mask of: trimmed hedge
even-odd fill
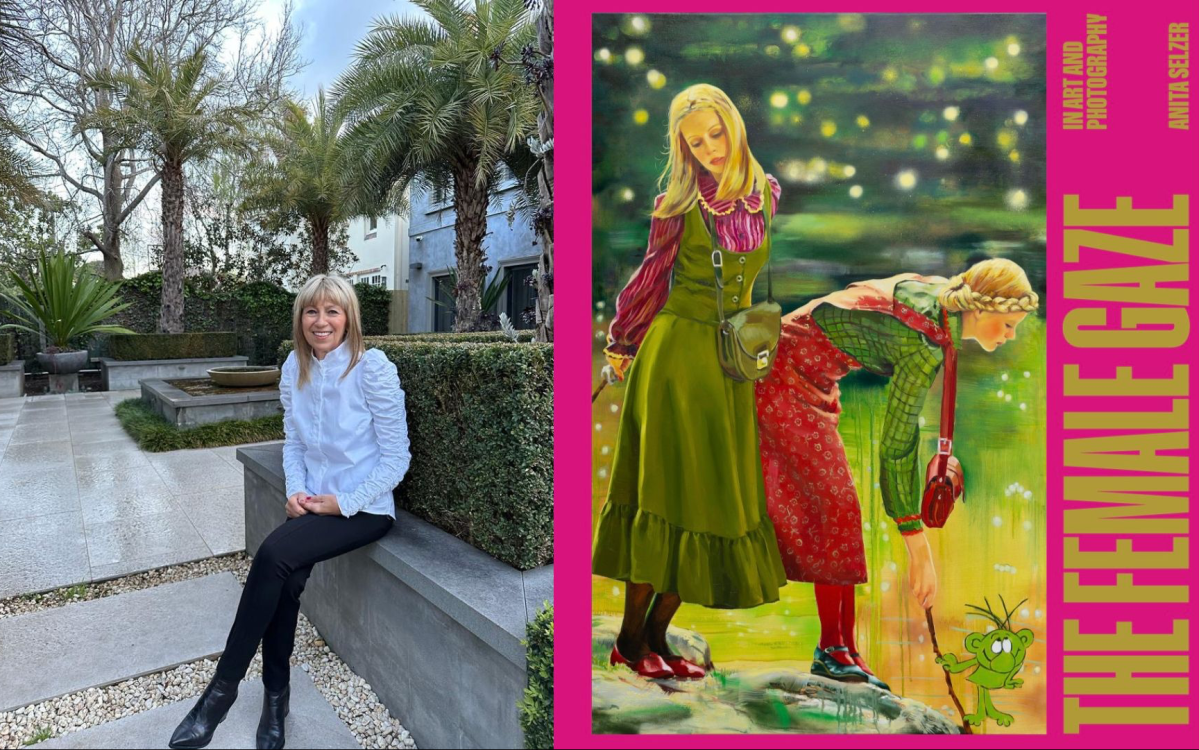
[[[553,681],[554,634],[553,629],[553,605],[548,603],[528,625],[526,636],[526,653],[528,682],[523,699],[520,703],[521,723],[524,734],[526,748],[554,748],[553,730],[554,726],[553,711],[554,694]]]
[[[177,334],[115,334],[109,337],[109,353],[114,359],[124,361],[191,358],[230,357],[238,354],[238,335],[234,332],[192,332]]]
[[[184,328],[190,332],[218,332],[233,331],[238,337],[236,353],[248,355],[250,365],[274,364],[275,354],[281,342],[292,336],[292,307],[296,294],[267,281],[233,282],[223,281],[219,283],[208,275],[185,277]],[[138,333],[156,333],[161,299],[161,272],[154,271],[122,281],[121,298],[132,305],[114,317],[113,322]],[[391,295],[387,289],[361,282],[354,285],[360,303],[365,332],[369,335],[387,335]],[[106,336],[98,336],[93,352],[100,356],[113,356]]]
[[[501,332],[472,332],[456,333],[452,332],[396,334],[375,337],[381,339],[408,342],[422,341],[433,342],[484,343],[511,343],[510,339]],[[534,341],[535,331],[523,330],[518,332],[518,342],[526,343]]]
[[[378,347],[397,367],[405,395],[412,462],[408,474],[395,491],[396,504],[516,568],[528,570],[553,560],[553,344],[397,342],[394,337],[367,339],[367,347]],[[280,348],[280,363],[286,358],[293,342],[287,340]]]
[[[0,333],[0,366],[6,365],[16,359],[16,342],[15,337],[10,333]]]

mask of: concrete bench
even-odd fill
[[[333,649],[357,674],[363,676],[421,747],[524,747],[517,704],[526,686],[525,630],[545,602],[552,601],[553,577],[552,564],[522,573],[425,521],[399,510],[395,526],[381,541],[316,565],[304,592],[301,608]],[[239,448],[236,455],[245,468],[246,550],[252,556],[268,534],[287,519],[281,443]]]

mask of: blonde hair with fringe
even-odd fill
[[[1039,300],[1022,268],[1010,259],[992,258],[975,264],[962,274],[953,276],[938,295],[938,301],[949,312],[974,311],[999,313],[1034,312],[1038,309]]]
[[[713,110],[721,122],[729,141],[729,154],[718,185],[716,197],[721,200],[742,199],[750,195],[756,185],[762,190],[768,189],[764,171],[749,149],[744,121],[730,98],[716,86],[701,83],[689,86],[673,98],[669,114],[669,161],[658,181],[665,195],[652,215],[657,218],[667,218],[685,213],[695,205],[699,197],[698,182],[700,171],[705,169],[694,157],[681,132],[681,122],[694,111]]]
[[[302,388],[309,381],[313,352],[304,335],[303,324],[303,312],[310,307],[320,309],[320,305],[329,302],[341,307],[346,317],[346,328],[343,342],[348,342],[350,361],[341,378],[349,374],[364,355],[363,329],[359,302],[353,287],[346,279],[337,276],[321,274],[309,279],[298,293],[293,306],[293,340],[298,368],[297,388]]]

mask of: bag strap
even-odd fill
[[[718,316],[721,323],[726,321],[723,306],[723,291],[725,286],[723,282],[722,272],[723,266],[723,255],[717,244],[717,236],[714,216],[709,212],[704,220],[710,237],[715,278]],[[770,242],[772,212],[771,208],[772,190],[768,180],[762,192],[762,210],[764,214],[764,233],[762,243],[767,245],[766,249],[768,261],[768,289],[767,302],[773,302],[772,267],[772,246]],[[704,209],[700,208],[701,214]]]
[[[944,366],[940,432],[937,453],[937,476],[946,478],[948,469],[948,459],[952,452],[952,445],[954,430],[956,398],[956,374],[957,352],[951,337],[947,335],[947,341],[942,346],[944,354]],[[949,333],[948,312],[942,307],[942,325],[945,332]]]

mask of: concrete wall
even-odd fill
[[[8,364],[0,367],[0,398],[11,398],[24,396],[24,360],[14,360]]]
[[[432,203],[430,195],[419,195],[412,198],[409,228],[410,238],[410,265],[420,264],[421,268],[412,268],[409,277],[409,332],[425,332],[434,330],[433,278],[445,274],[456,265],[453,249],[455,213],[451,200],[443,203]],[[488,264],[493,267],[490,276],[504,272],[505,267],[537,262],[538,246],[533,244],[536,238],[528,220],[518,215],[510,227],[507,218],[507,211],[519,192],[514,183],[494,196],[489,210],[488,231],[484,241]],[[498,308],[513,317],[514,312],[506,310],[506,299]]]
[[[420,519],[399,510],[396,524],[383,540],[315,565],[300,606],[336,653],[364,679],[413,736],[419,747],[524,747],[518,708],[527,680],[523,640],[526,627],[545,601],[552,601],[552,565],[522,573]],[[245,466],[246,551],[253,556],[268,534],[286,520],[281,443],[237,449],[237,457]]]

